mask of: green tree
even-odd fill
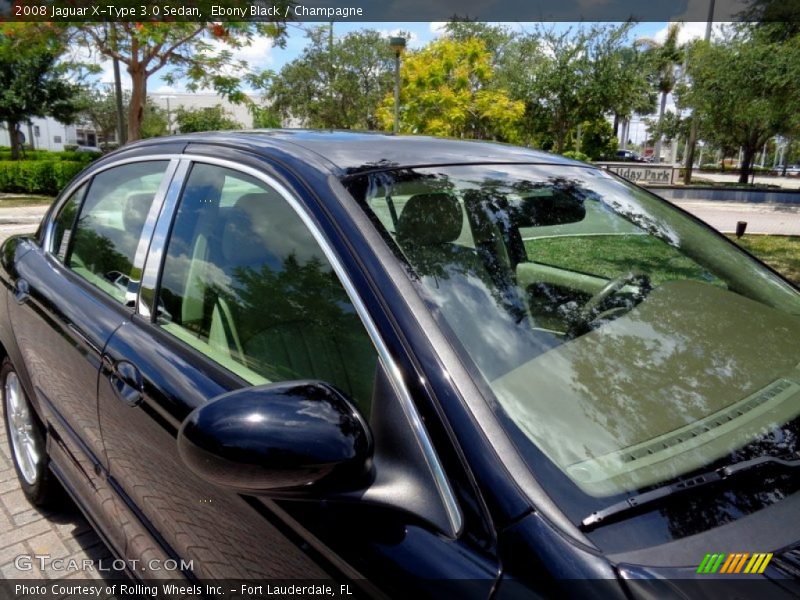
[[[507,45],[499,69],[499,77],[514,98],[524,102],[523,140],[548,148],[551,144],[559,154],[565,150],[571,134],[584,121],[594,122],[608,112],[626,116],[646,105],[646,91],[638,71],[627,72],[624,49],[631,24],[624,24],[620,26],[600,25],[567,29],[560,32],[539,26],[532,32],[518,36]],[[635,53],[630,60],[639,59]]]
[[[33,117],[51,116],[62,123],[72,123],[79,109],[75,100],[79,88],[65,79],[65,68],[59,64],[59,58],[65,49],[63,36],[40,27],[37,33],[32,30],[39,24],[0,24],[0,122],[5,122],[10,136],[12,159],[20,158],[20,142],[17,132],[20,125]]]
[[[280,114],[270,106],[259,106],[253,102],[249,107],[249,109],[253,119],[253,128],[278,128],[282,127],[282,119]]]
[[[681,102],[694,110],[699,119],[702,137],[718,147],[741,147],[743,153],[740,182],[746,183],[756,154],[768,139],[777,134],[790,133],[797,127],[800,110],[800,46],[795,38],[785,42],[775,42],[752,34],[752,27],[742,25],[735,34],[718,43],[696,42],[690,49],[688,71],[691,81],[678,90]]]
[[[234,120],[230,114],[219,104],[211,107],[187,109],[183,107],[179,107],[176,111],[176,122],[181,133],[187,133],[207,131],[218,131],[225,130],[242,129],[243,125]]]
[[[501,64],[503,55],[508,44],[515,38],[515,34],[506,26],[467,20],[454,20],[447,23],[444,28],[447,36],[457,41],[463,41],[475,38],[481,40],[492,55],[492,64],[496,66]]]
[[[600,118],[582,123],[582,131],[579,150],[586,155],[592,160],[609,160],[614,157],[618,147],[618,142],[611,123],[606,118],[600,117]]]
[[[680,138],[687,138],[690,125],[690,120],[682,117],[674,112],[668,110],[663,115],[661,119],[645,119],[646,129],[651,139],[655,140],[660,139],[670,142],[676,141]]]
[[[667,97],[674,89],[677,83],[677,69],[684,59],[684,50],[678,41],[681,24],[674,22],[669,25],[664,42],[645,38],[638,40],[638,44],[646,49],[647,55],[650,60],[654,74],[656,87],[661,96],[658,117],[658,131],[662,130],[661,124],[665,113]],[[656,162],[661,159],[661,149],[662,139],[659,135],[656,139],[654,154]]]
[[[627,143],[627,136],[630,120],[634,114],[644,115],[655,112],[656,95],[650,82],[648,60],[644,53],[638,50],[635,46],[621,45],[619,38],[605,43],[609,46],[600,54],[596,68],[596,85],[602,92],[604,99],[603,109],[612,113],[614,118],[613,125],[614,135],[618,135],[620,124],[623,130],[623,149]]]
[[[88,86],[83,88],[78,101],[80,108],[80,118],[91,125],[105,140],[109,140],[116,133],[117,123],[117,111],[114,91],[106,87]],[[163,136],[168,134],[168,120],[166,111],[157,105],[148,97],[144,110],[144,114],[140,129],[141,139]],[[123,103],[127,104],[130,100],[130,92],[126,89],[123,93]],[[108,148],[108,142],[103,143],[104,150]],[[127,115],[123,115],[123,122],[126,122]]]
[[[234,59],[233,50],[248,46],[256,35],[271,36],[279,44],[284,44],[285,24],[281,22],[268,23],[236,22],[215,23],[207,22],[152,22],[90,23],[73,25],[73,39],[78,43],[109,58],[116,58],[123,64],[131,78],[132,86],[128,110],[128,140],[139,140],[147,101],[147,82],[152,75],[164,69],[163,79],[169,84],[179,79],[187,82],[187,89],[211,88],[233,101],[244,101],[241,84],[248,72],[248,65],[243,61]]]
[[[148,98],[144,110],[144,114],[140,128],[141,139],[165,136],[169,133],[169,121],[167,111],[156,104]]]
[[[333,37],[332,25],[313,28],[307,31],[308,43],[300,57],[285,65],[277,75],[264,74],[261,87],[266,90],[270,108],[286,119],[294,118],[301,119],[307,126],[319,128],[373,129],[377,127],[377,109],[387,91],[391,89],[394,55],[386,40],[380,32],[369,29],[351,32],[339,38]]]
[[[104,141],[100,145],[107,145],[109,139],[115,135],[117,127],[117,112],[114,93],[107,86],[102,87],[94,85],[82,88],[78,101],[80,109],[79,118],[84,122],[90,124]]]
[[[407,54],[401,67],[400,130],[406,133],[421,133],[446,136],[514,141],[518,138],[518,126],[524,111],[524,103],[511,99],[505,90],[494,85],[494,72],[491,62],[492,56],[481,39],[469,38],[461,41],[449,38],[442,38],[431,43],[421,50]],[[391,129],[394,117],[394,99],[392,94],[387,94],[377,114],[384,129]]]

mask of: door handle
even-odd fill
[[[143,399],[143,382],[141,374],[138,368],[130,362],[125,360],[119,360],[111,366],[108,378],[116,395],[122,402],[128,406],[133,407],[137,406]]]
[[[15,299],[19,304],[23,304],[29,299],[30,295],[30,290],[28,282],[22,278],[18,278],[14,284],[14,290],[13,294]]]

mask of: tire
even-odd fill
[[[60,497],[60,486],[49,468],[49,458],[46,452],[46,433],[24,391],[16,371],[7,356],[0,366],[0,395],[2,399],[4,420],[11,457],[22,491],[30,502],[37,507],[45,507],[54,504]]]

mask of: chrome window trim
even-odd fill
[[[192,161],[182,159],[176,161],[176,167],[159,208],[158,215],[147,241],[147,250],[142,270],[141,282],[138,288],[136,301],[137,313],[150,319],[156,310],[156,288],[158,284],[167,242],[177,206],[192,163]],[[144,289],[150,297],[146,299],[142,297]]]
[[[329,241],[303,205],[289,189],[276,179],[260,170],[225,159],[198,155],[180,154],[182,178],[174,176],[167,195],[169,199],[163,206],[155,229],[142,276],[141,290],[146,282],[157,281],[164,261],[169,233],[175,216],[179,198],[191,164],[198,163],[215,165],[248,175],[268,185],[281,195],[309,230],[331,264],[369,335],[386,370],[389,374],[403,410],[418,441],[435,483],[446,512],[453,537],[457,536],[463,526],[463,516],[452,488],[430,438],[403,379],[402,373],[391,355],[366,307]],[[154,251],[157,238],[162,246]]]

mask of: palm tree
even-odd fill
[[[656,86],[661,95],[658,122],[658,132],[654,153],[654,161],[660,161],[662,140],[663,136],[661,132],[666,105],[667,96],[673,91],[677,81],[676,72],[677,67],[682,64],[684,49],[678,42],[678,36],[682,23],[674,22],[669,25],[666,37],[662,43],[654,39],[642,38],[635,43],[644,47],[651,61],[652,68],[656,79]]]

